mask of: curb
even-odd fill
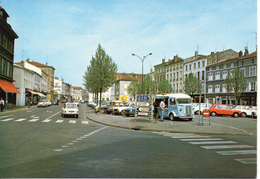
[[[1,112],[0,114],[5,114],[17,112],[27,110],[30,108],[22,108],[20,109],[12,110],[4,112]]]

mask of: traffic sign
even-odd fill
[[[151,100],[150,99],[150,97],[145,95],[137,95],[137,101],[139,102],[143,102]]]
[[[206,117],[210,116],[209,115],[209,110],[204,109],[206,110],[203,111],[203,116]]]

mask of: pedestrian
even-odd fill
[[[165,104],[165,99],[164,99],[160,102],[160,106],[159,104],[161,111],[160,121],[163,122],[164,110],[166,105]]]
[[[2,97],[0,101],[1,109],[1,113],[3,111],[4,105],[4,101]]]

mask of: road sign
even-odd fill
[[[205,110],[204,109],[203,114],[204,117],[208,117],[209,115],[209,110]]]
[[[150,97],[145,95],[137,95],[137,101],[140,102],[145,102],[150,100]]]

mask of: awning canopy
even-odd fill
[[[8,93],[16,93],[20,94],[20,93],[16,87],[15,87],[13,83],[3,79],[0,79],[0,86],[2,89],[4,91]]]
[[[47,97],[45,95],[39,92],[36,92],[32,90],[30,90],[31,93],[37,95],[41,96],[42,97]]]

